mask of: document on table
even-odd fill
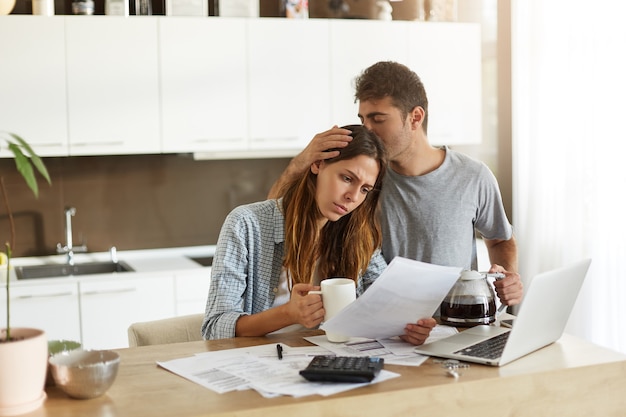
[[[352,389],[365,385],[380,382],[400,375],[383,369],[371,383],[316,383],[307,381],[299,374],[299,370],[304,369],[315,355],[328,355],[333,353],[319,346],[303,347],[292,347],[282,344],[282,361],[277,358],[276,344],[269,344],[252,347],[200,353],[194,356],[156,363],[161,367],[180,376],[216,392],[221,393],[238,390],[253,389],[266,398],[287,395],[298,397],[316,394],[326,396]]]
[[[414,323],[421,318],[431,317],[460,276],[462,268],[439,266],[396,256],[364,294],[342,310],[337,315],[321,325],[323,330],[351,336],[380,339],[401,335],[407,323]]]
[[[428,359],[428,357],[414,352],[415,345],[403,341],[397,337],[381,339],[377,340],[357,337],[351,337],[347,342],[341,343],[329,342],[325,335],[305,337],[306,340],[321,347],[329,350],[338,356],[375,356],[383,358],[386,364],[409,366],[419,366]],[[427,343],[447,337],[459,332],[454,327],[443,325],[437,325],[432,331],[426,342]]]

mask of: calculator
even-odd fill
[[[306,368],[300,371],[300,375],[310,381],[343,382],[353,382],[360,383],[369,382],[373,380],[383,367],[385,359],[377,357],[356,357],[334,356],[319,355],[314,357]]]

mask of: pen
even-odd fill
[[[283,349],[281,345],[279,344],[276,345],[278,359],[281,360],[283,359]]]

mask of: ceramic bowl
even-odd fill
[[[120,358],[116,352],[107,350],[79,350],[65,351],[53,355],[49,359],[50,367],[56,386],[71,397],[81,399],[95,398],[105,393],[115,380],[119,366]]]

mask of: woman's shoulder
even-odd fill
[[[242,236],[253,234],[258,236],[262,236],[269,241],[281,242],[284,238],[284,219],[280,207],[280,200],[273,199],[241,205],[232,210],[225,219],[220,235],[227,236],[231,235]]]
[[[236,207],[228,214],[228,219],[232,220],[239,219],[253,219],[261,217],[274,216],[278,208],[278,201],[274,199],[267,200],[245,204]]]

